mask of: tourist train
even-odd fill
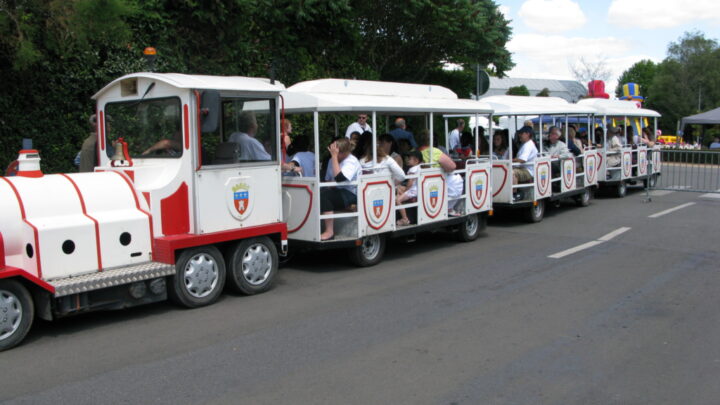
[[[365,267],[380,262],[390,238],[412,238],[420,232],[446,231],[462,241],[473,241],[483,232],[494,209],[522,209],[530,222],[541,221],[547,203],[570,197],[585,207],[598,186],[612,187],[621,197],[629,183],[655,182],[661,163],[652,146],[633,146],[627,131],[635,127],[635,136],[654,119],[655,134],[658,114],[629,101],[588,99],[574,104],[555,98],[497,96],[478,100],[459,99],[453,91],[440,86],[337,79],[312,80],[287,87],[269,79],[150,73],[136,73],[117,78],[95,94],[97,123],[97,165],[92,173],[44,174],[38,150],[20,150],[16,176],[0,178],[0,350],[12,348],[23,340],[36,317],[49,320],[93,310],[119,309],[169,299],[183,306],[196,307],[213,304],[226,286],[241,294],[258,294],[272,288],[280,260],[294,250],[347,249],[352,262]],[[381,136],[399,121],[414,123],[417,153],[405,160],[383,150]],[[542,134],[551,125],[569,145],[573,131],[584,126],[589,140],[581,152],[552,154],[543,149]],[[286,140],[292,122],[303,123],[307,139],[304,168],[288,159]],[[520,146],[513,135],[522,130],[540,146],[533,161],[517,161],[512,149]],[[458,153],[448,134],[449,124],[460,121],[471,124]],[[359,140],[345,130],[349,117],[361,115],[369,122]],[[506,153],[498,155],[493,140],[495,129],[506,130]],[[348,145],[363,143],[365,156],[351,157]],[[618,148],[613,149],[611,139],[622,126],[624,135]],[[522,171],[526,181],[514,181],[516,170]],[[406,174],[400,168],[404,165],[414,168]]]

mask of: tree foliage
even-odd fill
[[[405,2],[342,0],[49,0],[0,0],[0,67],[5,89],[0,95],[0,137],[0,167],[15,158],[21,138],[32,138],[44,157],[43,166],[46,171],[72,171],[71,161],[88,132],[87,119],[94,109],[91,96],[110,81],[124,74],[147,69],[141,54],[146,45],[158,49],[156,71],[222,75],[274,76],[287,85],[304,80],[326,77],[340,77],[445,84],[464,97],[474,90],[474,65],[492,66],[492,74],[501,75],[513,67],[510,53],[504,47],[510,36],[509,24],[492,0],[409,0]],[[447,71],[442,68],[447,63],[458,64],[468,70]]]
[[[544,88],[536,94],[536,97],[549,97],[550,95],[550,91],[548,88]]]
[[[650,103],[647,107],[656,109],[663,115],[660,121],[661,128],[665,131],[674,132],[676,127],[676,123],[680,118],[714,108],[720,105],[720,48],[716,40],[706,38],[702,33],[695,32],[684,34],[678,41],[670,44],[668,48],[667,56],[658,66],[647,93]]]
[[[611,77],[612,73],[608,66],[607,58],[602,57],[594,61],[581,57],[576,62],[569,65],[570,71],[575,78],[582,83],[585,84],[593,80],[607,81]]]
[[[530,96],[530,95],[529,91],[525,85],[521,85],[519,86],[511,87],[507,90],[506,95],[526,96]]]
[[[656,72],[658,65],[651,60],[641,60],[622,73],[618,80],[618,84],[615,90],[615,94],[617,98],[623,96],[622,86],[627,83],[635,83],[640,86],[641,96],[645,97],[646,96]]]

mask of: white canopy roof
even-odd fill
[[[221,76],[191,75],[175,73],[162,73],[140,72],[123,76],[111,82],[95,94],[92,98],[96,99],[103,93],[117,84],[121,81],[131,78],[145,78],[153,80],[161,81],[178,88],[195,89],[208,89],[238,91],[261,92],[278,92],[285,89],[283,84],[276,81],[275,84],[271,84],[269,79],[263,78],[256,78],[237,76]]]
[[[499,95],[482,98],[480,101],[489,104],[496,116],[511,115],[533,116],[536,115],[562,115],[566,114],[575,115],[579,115],[594,114],[596,110],[591,107],[568,103],[565,99],[557,97],[537,97],[517,96]]]
[[[613,100],[597,98],[580,99],[576,104],[594,108],[597,116],[629,116],[652,117],[660,117],[660,114],[653,110],[639,108],[637,104],[633,101],[625,100]]]
[[[400,112],[473,113],[484,114],[492,112],[491,108],[485,103],[464,99],[459,99],[455,93],[448,89],[440,86],[417,84],[371,81],[335,79],[322,79],[298,83],[290,87],[283,94],[286,111],[295,113],[315,111],[324,112],[352,112],[357,111]]]

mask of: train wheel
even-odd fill
[[[188,249],[182,252],[176,263],[176,274],[171,277],[171,287],[169,293],[171,300],[178,304],[189,308],[193,308],[208,305],[216,301],[221,293],[225,283],[226,269],[223,257],[215,246],[206,246]]]
[[[0,280],[0,351],[6,350],[14,347],[20,343],[25,337],[30,329],[34,318],[34,306],[31,295],[25,287],[19,282],[12,280]]]
[[[624,181],[622,181],[616,186],[615,193],[616,197],[621,198],[625,197],[627,192],[627,186]]]
[[[228,283],[234,290],[243,294],[250,295],[261,293],[270,289],[278,271],[279,260],[277,250],[273,242],[268,237],[261,237],[241,241],[228,251],[228,255],[226,259],[229,269]]]
[[[363,267],[373,266],[381,261],[385,251],[386,243],[384,236],[376,234],[364,237],[361,245],[350,249],[350,259],[352,263],[358,266]]]
[[[575,201],[578,206],[582,207],[586,207],[590,205],[591,196],[592,196],[591,192],[589,188],[585,188],[584,192],[580,195],[576,197],[575,196]]]
[[[536,223],[542,221],[544,216],[545,208],[545,200],[538,200],[534,205],[530,207],[526,214],[526,220],[531,223]]]
[[[472,214],[467,216],[465,222],[458,227],[457,239],[462,242],[469,242],[473,241],[477,239],[480,233],[484,229],[486,225],[486,221],[485,217],[476,214]]]

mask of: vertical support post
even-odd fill
[[[315,167],[315,173],[318,180],[318,182],[324,180],[319,178],[320,174],[320,166],[319,159],[320,161],[319,144],[319,114],[316,110],[313,113],[313,127],[314,147],[315,159],[314,163]],[[318,187],[318,193],[320,190]],[[336,132],[337,130],[337,125],[336,126]],[[335,123],[337,124],[337,119]]]
[[[433,163],[433,156],[434,150],[433,152],[434,146],[434,125],[433,121],[434,115],[431,111],[429,114],[429,162],[427,163]]]
[[[372,158],[373,168],[377,163],[377,136],[376,115],[376,111],[373,111],[372,114]]]

